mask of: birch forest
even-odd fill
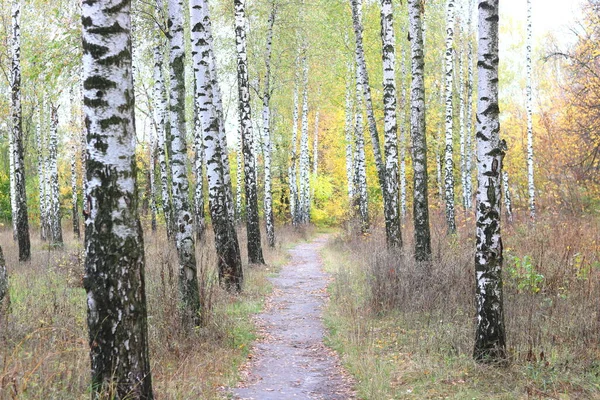
[[[600,399],[600,72],[600,0],[0,0],[0,400],[7,399],[457,399]]]

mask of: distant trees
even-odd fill
[[[88,156],[86,168],[88,183],[86,198],[85,244],[86,252],[84,284],[87,294],[87,316],[91,362],[93,398],[119,398],[153,399],[148,348],[147,319],[144,276],[145,261],[143,236],[138,214],[138,205],[134,143],[135,134],[133,82],[132,75],[130,2],[125,1],[117,8],[112,1],[105,0],[96,2],[82,2],[83,42],[84,46],[83,63],[84,110],[87,134]]]
[[[501,186],[503,162],[507,144],[499,138],[500,130],[498,95],[498,31],[499,21],[498,6],[499,0],[479,0],[478,96],[477,109],[477,174],[478,186],[476,198],[476,250],[475,259],[477,327],[474,351],[474,357],[477,361],[489,363],[502,362],[506,360],[506,344],[503,306],[502,275],[503,251],[500,224],[502,191]]]
[[[532,78],[532,11],[531,0],[527,0],[527,15],[526,58],[526,104],[527,126],[527,169],[528,183],[530,218],[535,221],[536,212],[535,199],[534,164],[533,131],[533,117]]]
[[[8,276],[6,266],[6,264],[1,246],[0,247],[0,305],[1,307],[5,298],[8,293]]]

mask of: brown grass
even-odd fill
[[[235,297],[218,288],[212,239],[197,248],[203,304],[205,326],[189,334],[180,328],[177,304],[177,256],[173,245],[167,242],[164,230],[153,234],[149,229],[145,229],[146,269],[150,353],[155,394],[157,399],[215,399],[224,397],[223,387],[237,381],[237,367],[246,359],[249,344],[254,338],[254,327],[250,316],[261,309],[265,297],[271,290],[267,277],[276,271],[288,258],[282,245],[299,241],[308,233],[287,227],[278,227],[276,249],[263,247],[268,266],[245,268],[245,285],[243,294]],[[18,250],[9,231],[0,231],[0,237],[10,274],[10,311],[0,322],[0,399],[37,399],[41,398],[80,399],[88,398],[89,362],[86,321],[85,292],[81,284],[84,256],[81,242],[74,239],[69,231],[65,229],[66,244],[63,249],[51,250],[39,239],[39,232],[32,232],[32,261],[28,263],[17,263]],[[241,229],[239,239],[245,261],[245,237]]]
[[[369,236],[343,235],[325,251],[324,256],[336,277],[331,289],[332,300],[327,319],[331,330],[330,343],[343,353],[349,369],[359,377],[361,395],[367,399],[412,398],[486,398],[503,399],[526,398],[600,398],[599,330],[600,326],[600,255],[598,251],[600,221],[596,218],[546,214],[541,216],[535,225],[523,221],[502,228],[505,251],[504,277],[505,291],[505,315],[511,364],[506,368],[491,368],[478,365],[471,360],[474,338],[474,222],[461,216],[457,236],[446,237],[443,217],[435,214],[432,225],[433,264],[424,270],[412,261],[412,231],[407,227],[404,232],[405,253],[390,254],[385,250],[383,232],[377,231]]]

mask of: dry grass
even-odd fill
[[[600,398],[600,301],[600,220],[590,217],[575,218],[558,215],[542,215],[534,226],[526,222],[504,227],[505,261],[504,275],[505,293],[505,314],[511,363],[506,369],[478,365],[471,360],[474,337],[474,221],[461,219],[457,236],[446,237],[443,216],[437,215],[432,223],[433,264],[426,271],[412,262],[412,231],[404,230],[406,253],[390,254],[385,251],[383,234],[377,231],[370,236],[343,235],[324,251],[324,259],[336,278],[330,289],[332,299],[327,315],[331,345],[342,352],[348,368],[360,379],[359,390],[364,399],[416,398],[495,399],[537,398],[552,399],[585,399]]]
[[[209,240],[197,249],[203,301],[205,326],[191,333],[186,333],[180,328],[177,304],[177,256],[173,245],[167,243],[164,232],[151,233],[150,229],[146,229],[146,270],[150,352],[155,396],[159,399],[215,399],[224,397],[223,387],[237,381],[237,368],[246,358],[249,344],[255,337],[251,315],[261,310],[265,296],[272,290],[267,278],[288,259],[283,245],[299,241],[309,233],[285,227],[278,227],[276,249],[263,248],[268,266],[245,268],[245,287],[242,295],[233,297],[218,287],[213,243]],[[10,311],[0,322],[0,399],[88,399],[89,361],[86,324],[85,293],[81,281],[83,273],[83,255],[82,242],[76,241],[65,228],[66,246],[59,250],[51,250],[39,240],[38,232],[32,232],[32,261],[24,264],[17,263],[17,247],[8,231],[0,231],[0,236],[10,275]],[[245,238],[240,230],[240,241],[245,260]]]

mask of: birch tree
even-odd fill
[[[266,41],[265,60],[265,68],[264,87],[262,99],[263,103],[263,145],[264,167],[264,204],[265,222],[268,243],[270,247],[275,247],[275,235],[274,222],[271,177],[271,157],[272,151],[271,128],[271,110],[270,106],[271,92],[271,88],[270,84],[271,78],[271,65],[272,49],[273,31],[277,10],[275,1],[272,1],[271,7],[272,7],[268,23],[268,28]]]
[[[299,223],[299,200],[297,176],[297,171],[298,155],[297,148],[298,126],[298,103],[299,99],[298,82],[297,76],[296,76],[293,95],[293,114],[292,118],[293,122],[292,128],[291,149],[291,155],[289,171],[290,201],[290,206],[292,222],[295,225]]]
[[[204,152],[202,124],[200,117],[200,113],[201,101],[198,97],[198,91],[196,88],[194,95],[195,96],[194,103],[195,124],[194,135],[194,164],[196,180],[194,195],[195,223],[196,227],[196,239],[203,242],[206,228],[206,224],[204,210]]]
[[[455,0],[447,0],[446,9],[447,24],[446,31],[445,70],[445,108],[446,112],[445,117],[445,130],[444,175],[446,220],[449,233],[455,233],[456,229],[454,202],[454,172],[453,149],[453,67],[454,51],[453,47],[454,37]]]
[[[411,126],[413,177],[413,209],[415,244],[415,259],[420,262],[431,260],[431,246],[428,203],[427,172],[427,149],[425,123],[425,98],[424,75],[424,53],[422,24],[423,8],[423,0],[408,0],[409,22],[409,31],[408,38],[410,42],[412,79],[411,86]]]
[[[407,121],[406,114],[408,96],[407,95],[407,86],[404,78],[406,75],[406,52],[403,50],[401,60],[401,102],[402,104],[400,112],[401,117],[400,122],[400,142],[399,140],[400,152],[400,213],[402,219],[406,218],[407,210],[407,191],[406,168],[406,129]]]
[[[0,247],[0,307],[1,307],[5,298],[8,293],[8,276],[6,266],[6,264],[1,246]]]
[[[218,263],[219,281],[227,290],[239,292],[242,288],[243,280],[243,271],[237,235],[230,209],[232,209],[230,194],[227,190],[227,185],[232,185],[225,176],[229,166],[224,164],[222,155],[225,150],[222,146],[223,140],[221,136],[222,123],[217,104],[219,100],[215,97],[217,82],[211,69],[212,47],[212,40],[210,14],[207,0],[190,0],[190,22],[192,37],[192,54],[196,83],[196,97],[199,102],[198,111],[203,133],[203,143],[206,161],[209,206],[215,238],[215,243]]]
[[[51,104],[51,111],[49,145],[49,155],[48,153],[49,167],[48,171],[49,177],[49,182],[50,200],[48,213],[50,221],[50,241],[52,246],[62,246],[63,244],[60,208],[60,192],[58,176],[58,108],[53,104]]]
[[[308,134],[308,86],[309,82],[308,74],[309,70],[305,47],[302,59],[303,73],[303,96],[302,105],[301,128],[300,149],[299,172],[299,191],[299,221],[304,224],[309,223],[309,215],[310,211],[309,206],[310,202],[309,157]]]
[[[315,114],[314,126],[313,143],[313,174],[316,178],[318,171],[318,154],[319,132],[319,110],[317,110]],[[314,187],[313,190],[314,192]]]
[[[94,2],[82,2],[84,112],[86,121],[88,158],[86,167],[88,182],[86,197],[85,244],[86,252],[84,284],[87,294],[87,316],[91,362],[92,384],[92,398],[153,399],[149,358],[144,273],[145,262],[143,236],[138,214],[138,203],[134,141],[135,133],[130,28],[130,1],[103,0]]]
[[[19,250],[19,261],[26,261],[30,260],[31,254],[26,191],[23,135],[22,122],[21,91],[21,67],[20,63],[21,43],[20,18],[21,14],[21,0],[13,0],[12,5],[12,54],[11,77],[11,110],[12,128],[10,132],[10,139],[12,142],[12,148],[11,153],[13,157],[12,177],[14,175],[13,194],[14,201],[13,216],[14,226],[16,233]]]
[[[246,49],[246,23],[245,6],[243,0],[234,0],[235,14],[235,29],[237,56],[238,102],[238,106],[244,164],[244,176],[246,200],[246,213],[247,241],[249,262],[253,264],[265,264],[262,252],[261,237],[259,222],[256,178],[255,171],[255,160],[253,152],[252,127],[250,100],[250,90],[248,78],[248,65]]]
[[[45,162],[43,149],[45,148],[45,141],[43,137],[41,123],[42,105],[40,104],[36,113],[36,135],[37,157],[37,164],[39,200],[40,228],[40,236],[43,241],[47,240],[47,209],[45,199],[46,195],[45,172]],[[11,163],[11,171],[12,169],[12,161]],[[12,182],[12,174],[11,176],[11,184]],[[11,156],[11,162],[12,160],[12,154]]]
[[[387,243],[394,243],[399,241],[400,239],[392,237],[395,233],[400,234],[399,229],[392,228],[394,219],[390,215],[391,212],[389,192],[386,187],[386,169],[381,154],[379,137],[373,109],[373,105],[363,46],[362,34],[363,30],[359,0],[350,0],[352,10],[353,26],[355,34],[356,44],[355,52],[357,67],[357,75],[364,93],[364,97],[369,131],[377,170],[379,184],[383,194],[384,212],[386,223],[386,233]]]
[[[236,197],[235,210],[236,220],[238,224],[242,222],[244,218],[243,217],[242,197],[243,189],[242,176],[243,178],[243,163],[242,146],[241,131],[239,131],[237,143],[236,154],[236,179],[237,183],[236,190]]]
[[[370,224],[368,210],[367,177],[366,170],[366,162],[363,125],[363,104],[362,100],[363,94],[362,86],[357,75],[356,94],[356,104],[355,131],[354,135],[355,139],[355,164],[354,168],[355,177],[354,177],[356,192],[355,208],[357,205],[361,223],[361,229],[363,233],[369,232]]]
[[[502,182],[504,197],[505,209],[507,220],[510,224],[513,221],[512,204],[510,193],[509,180],[509,175],[507,171],[502,171]]]
[[[527,23],[526,46],[526,103],[527,125],[527,162],[528,184],[530,216],[533,221],[536,216],[535,195],[534,170],[533,126],[533,121],[532,110],[533,106],[532,93],[532,22],[532,11],[531,0],[527,0]]]
[[[468,29],[467,42],[468,42],[467,49],[467,92],[466,123],[466,137],[465,141],[466,153],[465,165],[466,173],[466,180],[465,184],[466,208],[471,210],[472,204],[472,157],[473,121],[473,63],[473,44],[472,39],[474,35],[472,18],[474,6],[474,0],[469,0],[467,24]]]
[[[161,192],[162,208],[165,220],[166,229],[168,238],[172,238],[174,234],[173,218],[169,182],[169,171],[166,147],[166,118],[167,102],[165,84],[163,74],[163,40],[158,40],[153,49],[154,61],[153,75],[154,79],[153,94],[153,102],[154,122],[157,144],[157,153],[161,184]],[[159,9],[162,2],[157,2]]]
[[[72,134],[71,155],[72,153],[71,160],[71,198],[72,220],[74,236],[79,239],[81,235],[80,233],[79,218],[79,209],[77,175],[77,147],[78,138],[76,134]],[[72,131],[75,132],[76,124],[76,120],[74,110],[74,94],[72,89],[70,93],[71,101],[71,126],[74,130]]]
[[[156,158],[157,152],[157,129],[152,129],[150,135],[151,135],[150,142],[149,154],[150,166],[149,176],[150,184],[150,198],[151,220],[151,230],[156,233],[157,227],[157,210],[158,212],[156,201],[156,168],[157,162]]]
[[[466,106],[464,92],[465,83],[464,82],[464,73],[462,57],[462,53],[458,53],[459,75],[459,127],[460,163],[460,170],[462,194],[462,205],[465,211],[468,209],[467,190],[467,179],[466,158],[468,153],[466,146],[466,138],[467,134],[466,129]]]
[[[171,152],[170,157],[172,184],[173,212],[175,229],[175,238],[179,262],[179,291],[183,320],[185,325],[192,323],[197,326],[200,322],[200,304],[193,230],[194,221],[189,202],[189,182],[187,176],[187,153],[185,111],[184,46],[183,7],[182,0],[168,0],[167,8],[168,12],[169,39],[170,51],[170,82],[169,115],[167,126],[168,136]]]
[[[354,151],[353,147],[354,137],[354,127],[353,125],[354,119],[353,100],[355,92],[355,81],[353,72],[352,63],[348,62],[347,71],[348,71],[346,79],[345,125],[346,155],[346,166],[347,182],[348,200],[352,203],[354,199],[354,175]]]
[[[15,146],[13,128],[11,127],[8,135],[9,139],[9,177],[10,193],[11,213],[11,217],[13,232],[13,240],[17,241],[17,231],[18,233],[17,224],[18,219],[17,214],[17,196],[15,182]]]
[[[384,202],[386,223],[388,234],[386,235],[388,247],[393,248],[402,248],[400,217],[398,206],[398,165],[397,106],[395,77],[395,37],[393,25],[393,13],[392,0],[381,0],[381,26],[383,75],[384,130],[385,172],[385,187],[387,201]]]
[[[477,326],[474,353],[475,360],[488,363],[503,362],[506,358],[505,328],[504,321],[502,285],[502,271],[503,253],[500,226],[501,176],[506,145],[499,137],[500,129],[498,97],[498,31],[499,19],[498,6],[499,0],[479,0],[478,92],[477,115],[477,172],[478,188],[476,198],[476,253],[475,258]]]

